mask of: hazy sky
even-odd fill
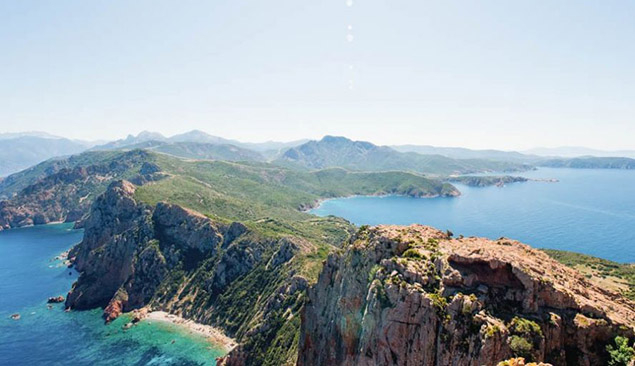
[[[570,1],[310,0],[147,1],[23,0],[0,2],[0,132],[38,130],[81,139],[112,139],[149,129],[170,135],[197,128],[215,135],[248,141],[289,140],[333,134],[385,144],[426,144],[483,148],[521,149],[539,146],[583,145],[603,149],[635,148],[635,1]]]

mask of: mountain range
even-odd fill
[[[291,148],[273,162],[283,165],[299,166],[310,169],[321,169],[331,167],[341,167],[353,170],[370,171],[404,170],[438,175],[461,174],[489,171],[517,171],[531,169],[529,165],[510,162],[481,159],[455,159],[440,155],[424,155],[412,152],[400,152],[390,147],[384,146],[378,146],[368,142],[360,141],[353,141],[344,137],[326,136],[318,141],[311,141],[296,147]]]
[[[320,140],[300,140],[288,142],[273,141],[258,143],[242,142],[211,135],[199,130],[195,130],[169,137],[156,132],[144,131],[135,136],[130,135],[123,139],[103,143],[71,140],[41,132],[0,134],[0,177],[12,174],[48,159],[67,156],[88,150],[92,151],[146,149],[183,158],[209,160],[271,162],[281,165],[309,169],[318,169],[330,167],[341,167],[352,170],[369,171],[402,170],[435,175],[465,174],[492,171],[516,171],[530,169],[535,166],[585,168],[633,169],[635,162],[630,156],[635,156],[634,151],[619,151],[611,152],[580,148],[537,149],[524,152],[493,150],[477,150],[454,147],[440,147],[421,145],[380,146],[364,141],[355,141],[339,136],[326,136]]]

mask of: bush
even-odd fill
[[[510,324],[510,328],[512,332],[516,334],[528,336],[535,337],[535,336],[542,337],[542,331],[539,325],[535,322],[528,319],[518,317],[514,317]]]
[[[407,258],[420,259],[424,259],[425,257],[416,249],[412,248],[407,250],[402,254],[402,257]]]
[[[635,357],[635,350],[633,347],[629,346],[629,342],[627,338],[619,336],[617,336],[614,341],[615,343],[615,348],[612,344],[607,346],[607,350],[609,353],[610,357],[608,365],[611,366],[627,366]]]
[[[531,358],[531,352],[533,348],[532,344],[524,338],[516,335],[512,335],[509,340],[509,344],[514,356],[519,357]]]

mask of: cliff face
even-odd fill
[[[83,241],[69,253],[81,276],[67,297],[66,305],[75,309],[87,309],[107,305],[119,290],[119,293],[114,301],[117,307],[128,307],[127,288],[134,288],[140,273],[147,272],[147,266],[155,266],[153,275],[159,275],[162,271],[158,267],[163,261],[152,247],[150,240],[154,234],[150,207],[136,202],[133,197],[135,186],[125,181],[118,181],[110,185],[106,192],[95,200],[90,215],[84,223],[85,229]],[[152,280],[143,285],[147,287],[156,282]]]
[[[559,264],[543,253],[517,242],[504,239],[493,241],[478,238],[452,239],[436,229],[422,226],[399,227],[381,226],[361,230],[342,253],[329,256],[317,284],[309,290],[309,300],[303,311],[298,365],[491,365],[514,356],[561,365],[599,365],[607,362],[606,345],[618,334],[632,337],[635,323],[635,306],[619,296],[592,285],[576,272]]]
[[[267,360],[292,358],[297,348],[296,336],[299,328],[299,312],[308,283],[303,277],[296,275],[289,265],[298,253],[314,250],[313,245],[301,239],[293,237],[272,238],[263,236],[250,230],[241,223],[219,223],[193,211],[172,204],[160,203],[153,207],[137,201],[134,196],[136,187],[127,181],[115,181],[93,204],[89,215],[84,222],[84,240],[71,251],[70,256],[80,275],[67,297],[66,306],[76,310],[104,307],[104,317],[107,322],[126,312],[146,306],[166,311],[221,328],[239,342],[239,346],[225,359],[229,364],[258,365]],[[273,357],[267,352],[281,352],[281,357]],[[270,347],[270,342],[276,343],[278,348]]]

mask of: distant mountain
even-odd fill
[[[187,159],[217,160],[230,161],[266,161],[265,157],[261,154],[255,151],[224,143],[212,143],[184,141],[180,142],[171,142],[169,138],[162,141],[152,140],[144,141],[118,147],[111,150],[129,150],[140,149],[149,150]],[[104,151],[110,149],[95,149],[98,151]]]
[[[259,143],[242,142],[237,144],[239,146],[257,151],[263,153],[270,155],[275,155],[275,153],[282,153],[284,150],[301,145],[311,140],[307,139],[297,140],[288,142],[284,142],[270,141]]]
[[[395,146],[390,146],[394,149],[401,152],[413,152],[426,155],[440,155],[456,159],[485,159],[503,161],[511,161],[516,162],[531,163],[542,158],[535,155],[529,155],[514,151],[505,151],[488,149],[486,150],[476,150],[458,147],[439,147],[427,145],[399,145]]]
[[[158,142],[181,143],[193,143],[223,145],[232,145],[244,149],[252,150],[261,153],[266,157],[270,159],[274,158],[285,150],[289,148],[297,146],[308,141],[307,139],[288,142],[283,142],[269,141],[260,143],[244,142],[215,136],[199,130],[193,130],[188,132],[172,136],[168,138],[159,133],[147,131],[142,132],[136,136],[130,135],[123,139],[114,141],[94,147],[93,150],[108,150],[126,148],[145,148],[141,145],[145,143],[152,145]]]
[[[635,158],[635,150],[620,150],[610,151],[600,150],[583,147],[557,147],[555,148],[536,148],[524,151],[523,153],[549,157],[588,157],[592,156],[597,157],[622,157]]]
[[[213,144],[218,144],[233,145],[245,149],[256,151],[262,153],[266,153],[271,156],[281,152],[283,150],[300,145],[308,141],[307,139],[288,142],[282,142],[270,141],[258,143],[248,142],[242,142],[237,140],[229,139],[211,135],[199,130],[195,130],[170,137],[168,140],[172,142],[193,142]]]
[[[238,141],[231,140],[216,136],[214,136],[199,130],[194,130],[181,134],[175,135],[169,138],[169,141],[174,142],[196,142],[200,143],[223,144],[233,144]]]
[[[148,131],[143,131],[136,136],[130,134],[124,139],[117,140],[113,141],[100,145],[94,146],[91,150],[108,150],[124,148],[150,141],[165,141],[168,139],[159,133]]]
[[[218,160],[229,161],[265,161],[264,156],[257,152],[252,150],[246,149],[230,144],[218,144],[195,142],[177,142],[173,143],[158,143],[157,146],[150,148],[150,150],[164,153],[178,157],[194,159]]]
[[[63,138],[59,138],[51,136],[22,134],[4,134],[0,136],[0,176],[6,176],[24,169],[51,158],[61,156],[69,155],[81,152],[88,148],[84,143],[78,142]]]
[[[579,157],[581,158],[558,159],[553,159],[541,162],[539,166],[558,168],[592,169],[635,169],[635,159],[618,157]]]
[[[454,159],[439,155],[426,155],[410,152],[401,152],[389,147],[375,145],[369,142],[359,141],[353,141],[344,137],[327,136],[319,141],[310,141],[297,147],[289,149],[279,158],[274,161],[282,165],[300,166],[310,169],[321,169],[331,167],[341,167],[353,170],[370,171],[404,170],[424,173],[445,175],[450,174],[461,174],[488,171],[513,171],[530,169],[530,166],[524,164],[480,159]]]
[[[33,137],[46,138],[59,139],[63,137],[53,135],[46,132],[40,131],[26,131],[28,132],[6,133],[0,133],[0,140],[11,139],[12,139],[20,137]]]

